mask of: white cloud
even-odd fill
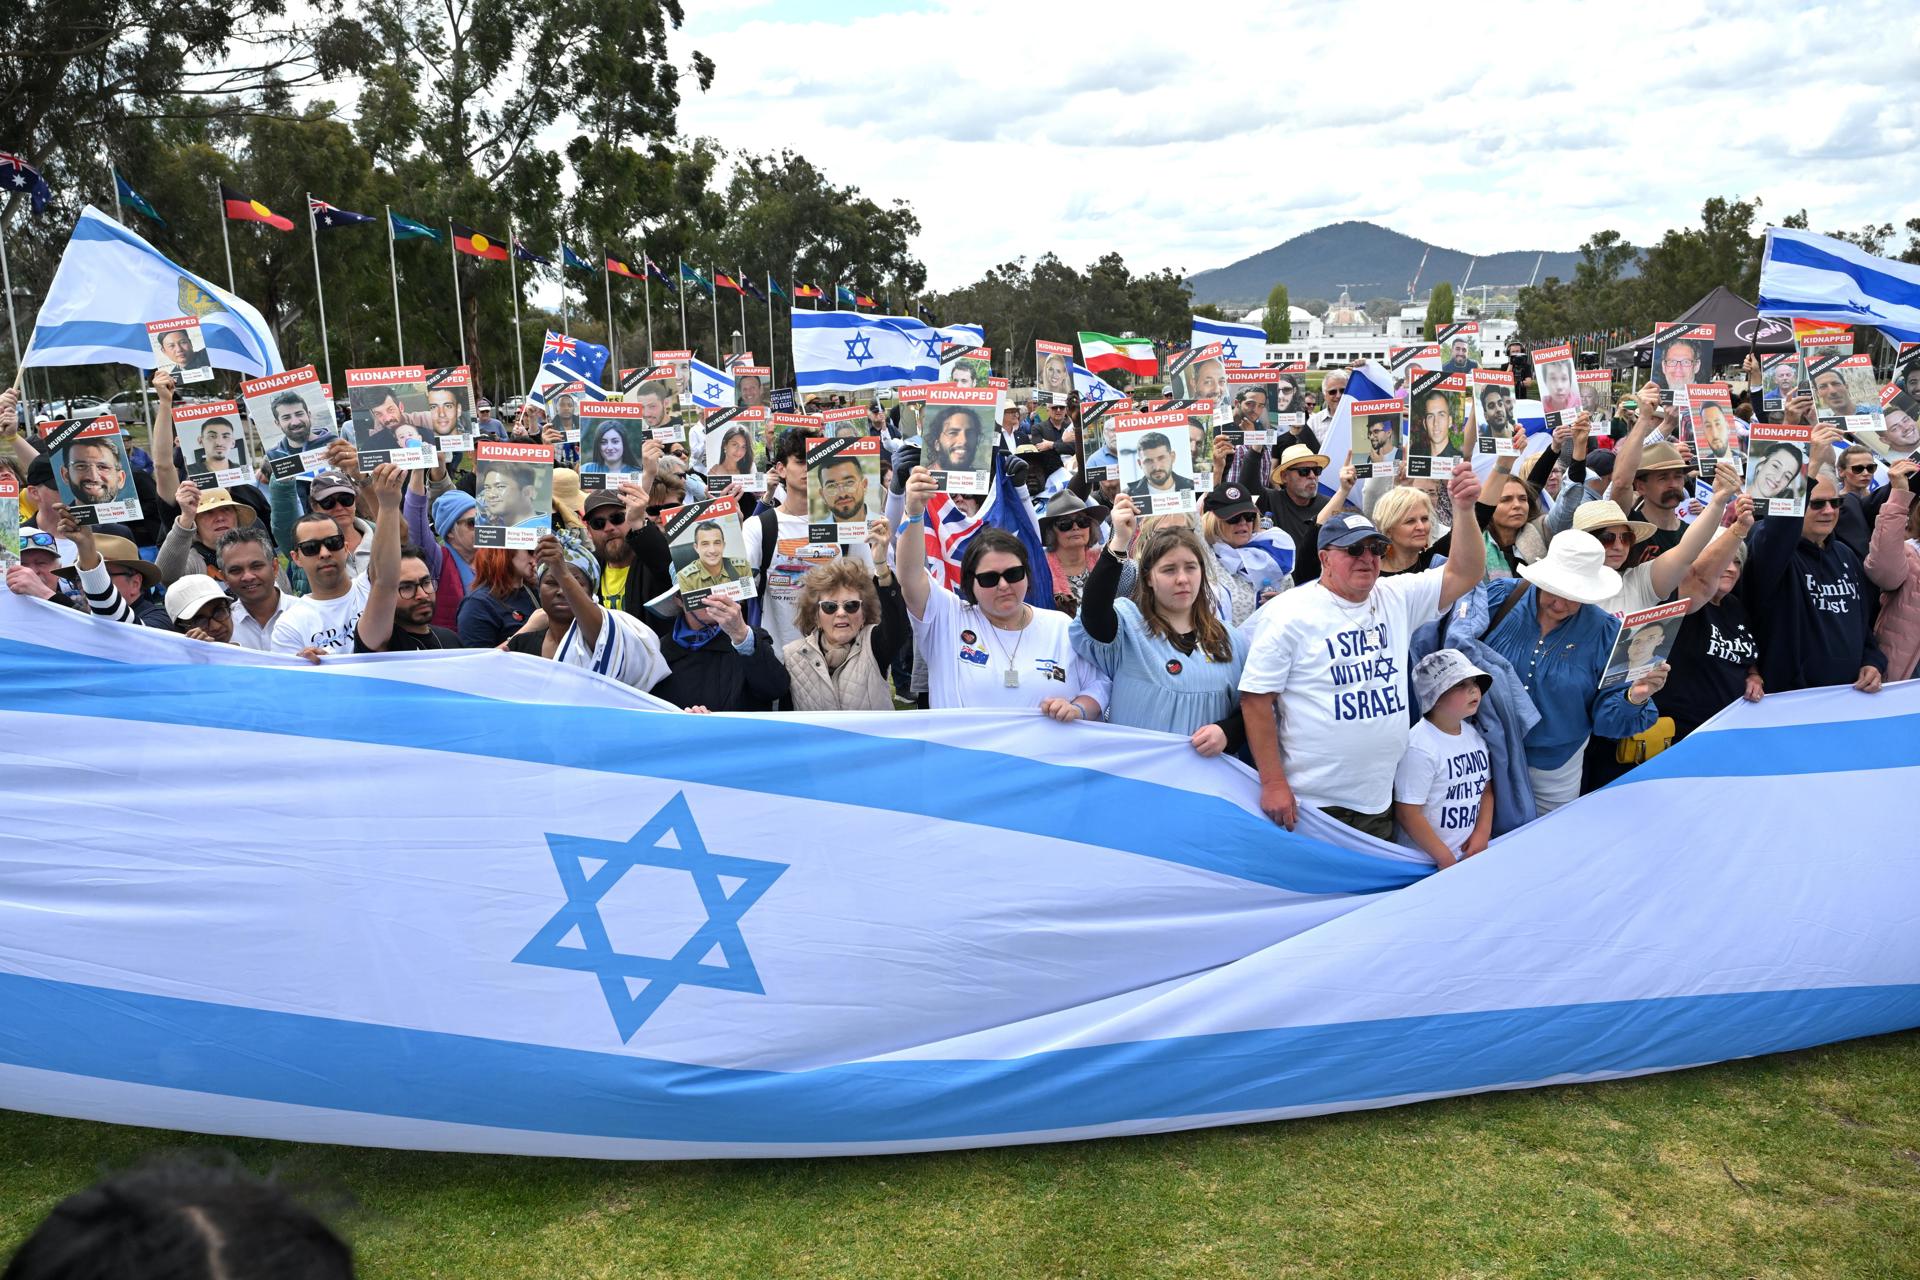
[[[1460,8],[1286,3],[1185,11],[1145,0],[1112,0],[1095,8],[1051,0],[941,0],[881,8],[881,1],[693,0],[677,50],[701,49],[719,65],[712,91],[685,96],[681,128],[740,151],[794,150],[877,200],[909,199],[926,229],[915,247],[938,289],[969,283],[994,263],[1053,252],[1078,265],[1117,249],[1136,270],[1217,267],[1333,220],[1364,217],[1465,252],[1571,248],[1606,226],[1642,242],[1693,220],[1708,196],[1762,196],[1774,217],[1806,205],[1816,226],[1848,226],[1920,216],[1920,192],[1899,160],[1920,146],[1920,37],[1900,0],[1831,3],[1617,0],[1603,8],[1533,0]]]

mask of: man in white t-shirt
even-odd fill
[[[1381,579],[1380,571],[1388,539],[1364,516],[1345,514],[1326,521],[1317,534],[1321,578],[1273,598],[1250,619],[1253,640],[1240,685],[1247,738],[1261,777],[1261,809],[1276,822],[1292,830],[1302,800],[1378,839],[1392,839],[1392,780],[1409,735],[1407,653],[1414,628],[1437,618],[1481,580],[1485,565],[1485,546],[1473,508],[1481,487],[1469,461],[1460,460],[1448,484],[1456,517],[1452,556],[1443,567]]]
[[[785,431],[767,468],[769,491],[777,484],[783,488],[777,511],[759,513],[741,523],[747,557],[760,589],[760,624],[779,650],[800,636],[795,616],[802,580],[813,566],[843,554],[853,557],[872,571],[872,554],[864,540],[845,546],[813,544],[809,538],[808,481],[804,427]],[[769,519],[777,520],[772,562],[764,563],[766,540],[764,525]]]
[[[311,593],[291,603],[272,626],[271,651],[316,658],[329,653],[352,654],[354,630],[370,592],[372,572],[350,575],[346,540],[332,516],[317,510],[297,522],[292,557],[308,578]],[[373,470],[371,490],[381,504],[374,539],[381,538],[380,525],[388,526],[390,540],[399,539],[402,473],[394,464],[381,464]]]

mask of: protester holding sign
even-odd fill
[[[895,706],[886,673],[911,632],[900,589],[887,564],[888,534],[883,520],[869,533],[869,549],[875,569],[870,573],[858,562],[844,557],[814,566],[803,579],[795,616],[805,621],[806,633],[786,646],[781,654],[791,681],[788,704],[798,711],[885,711]]]
[[[1109,722],[1183,735],[1203,757],[1239,750],[1245,741],[1236,690],[1247,652],[1243,633],[1224,625],[1210,594],[1210,556],[1198,537],[1184,524],[1166,522],[1140,538],[1140,515],[1131,497],[1121,494],[1112,512],[1112,533],[1091,574],[1070,634],[1076,655],[1100,669],[1112,684]],[[1115,600],[1123,564],[1134,555],[1138,545],[1138,570],[1131,598]]]
[[[598,673],[644,691],[651,689],[669,674],[654,633],[629,614],[604,609],[594,596],[598,566],[592,555],[570,548],[558,537],[549,532],[541,536],[530,558],[538,564],[540,617],[506,642],[509,651],[545,658]]]

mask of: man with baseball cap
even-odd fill
[[[1267,488],[1260,470],[1258,451],[1249,451],[1247,463],[1242,467],[1241,485],[1272,518],[1274,527],[1287,534],[1296,548],[1316,546],[1319,533],[1318,517],[1331,498],[1320,492],[1319,480],[1329,463],[1327,458],[1305,444],[1295,444],[1282,451],[1272,477],[1275,488]],[[1294,567],[1295,582],[1306,583],[1318,577],[1320,566],[1304,557]]]
[[[1202,501],[1206,538],[1215,560],[1227,575],[1230,598],[1230,625],[1237,627],[1245,623],[1257,607],[1271,597],[1292,587],[1298,551],[1287,534],[1278,529],[1262,530],[1259,526],[1259,510],[1249,492],[1237,484],[1226,484],[1211,490]]]
[[[30,596],[78,609],[82,607],[79,602],[68,595],[60,574],[62,567],[62,552],[53,533],[23,526],[19,533],[20,545],[19,563],[9,566],[7,572],[7,586],[14,594]]]
[[[177,580],[166,590],[165,611],[175,628],[194,639],[217,644],[230,643],[233,635],[232,602],[215,579],[205,574],[193,574]]]
[[[1364,515],[1337,515],[1317,529],[1319,577],[1264,604],[1251,621],[1252,643],[1240,684],[1248,742],[1260,773],[1262,811],[1291,830],[1303,801],[1376,838],[1392,839],[1393,774],[1405,748],[1410,727],[1406,654],[1415,628],[1440,616],[1482,579],[1487,551],[1473,507],[1482,487],[1469,460],[1459,461],[1448,483],[1457,518],[1452,556],[1444,566],[1381,579],[1388,540]]]

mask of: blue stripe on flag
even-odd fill
[[[888,777],[894,783],[860,799],[868,807],[1097,845],[1301,893],[1369,893],[1401,887],[1431,874],[1431,866],[1356,852],[1285,831],[1221,798],[1198,795],[1099,771],[935,743],[872,735],[789,719],[738,720],[658,714],[644,721],[645,752],[633,751],[631,712],[537,704],[513,705],[514,733],[502,733],[502,703],[458,692],[379,680],[363,680],[348,698],[332,682],[270,667],[124,664],[0,640],[7,681],[0,688],[0,708],[299,736],[426,750],[446,750],[449,743],[483,743],[499,758],[737,789],[748,783],[759,792],[844,804],[848,776]]]
[[[71,321],[34,330],[34,350],[51,353],[65,347],[111,347],[144,355],[143,368],[151,363],[151,347],[144,323],[122,324],[101,321]],[[201,333],[209,349],[226,352],[246,359],[260,359],[261,353],[243,342],[237,333],[222,320],[213,320],[202,325]]]
[[[1901,307],[1920,309],[1920,284],[1832,253],[1797,238],[1773,235],[1768,240],[1768,260],[1798,266],[1843,274],[1866,292],[1870,299]],[[1802,306],[1799,300],[1785,299],[1777,303],[1763,298],[1760,305],[1763,309],[1776,305],[1795,308]],[[1832,307],[1829,299],[1805,304],[1814,307]]]
[[[197,1001],[0,973],[0,1061],[40,1070],[312,1107],[540,1132],[676,1141],[833,1144],[1009,1134],[1153,1119],[1348,1103],[1526,1085],[1568,1075],[1629,1074],[1797,1049],[1837,1039],[1899,1030],[1920,1021],[1920,984],[1699,995],[1407,1017],[1127,1042],[1055,1051],[1015,1059],[868,1061],[790,1072],[719,1068]]]
[[[1920,767],[1920,715],[1898,715],[1871,719],[1740,729],[1697,734],[1630,771],[1611,786],[1675,778],[1801,777],[1820,774]]]
[[[795,379],[796,388],[801,389],[828,384],[840,384],[856,381],[885,385],[910,384],[923,380],[925,371],[919,367],[869,365],[858,370],[838,369],[800,372]]]

